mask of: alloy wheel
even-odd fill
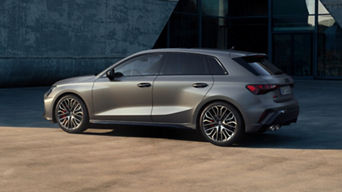
[[[56,116],[59,123],[62,127],[68,130],[73,130],[78,128],[81,124],[84,118],[84,112],[82,106],[80,102],[73,98],[65,98],[58,104],[57,109],[57,114]]]
[[[204,132],[208,138],[215,142],[226,142],[232,138],[236,132],[238,125],[237,119],[236,118],[234,114],[227,106],[221,105],[213,105],[205,111],[203,116],[202,119],[202,127]]]

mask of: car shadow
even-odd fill
[[[141,126],[119,125],[94,125],[94,124],[90,126],[93,128],[87,131],[82,134],[93,135],[105,136],[120,137],[132,137],[153,138],[157,138],[177,140],[193,141],[200,142],[206,142],[197,131],[192,129],[186,128],[180,128],[152,126]],[[110,129],[113,130],[109,132],[97,131],[97,129]]]
[[[320,137],[320,135],[311,134],[307,135],[300,130],[296,130],[295,126],[282,127],[283,130],[275,131],[276,132],[268,131],[264,133],[245,134],[243,138],[236,144],[234,144],[235,147],[256,148],[269,148],[302,149],[342,149],[342,142],[341,138],[342,134],[328,135],[324,137]],[[185,128],[162,127],[140,126],[132,126],[124,125],[126,126],[114,125],[91,125],[92,128],[82,134],[91,135],[118,137],[131,137],[152,138],[156,138],[191,141],[202,142],[207,142],[197,130]],[[107,129],[112,130],[107,132],[97,131],[97,129]]]

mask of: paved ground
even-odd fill
[[[279,132],[249,136],[237,146],[232,148],[217,147],[203,141],[194,131],[185,129],[138,127],[105,127],[113,129],[92,129],[83,134],[78,135],[66,134],[42,118],[42,93],[48,88],[0,89],[0,191],[188,191],[342,191],[342,119],[342,82],[334,81],[303,81],[297,81],[295,92],[301,106],[301,111],[298,123],[294,125],[283,127]]]

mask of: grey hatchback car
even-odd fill
[[[265,54],[252,53],[233,50],[187,49],[154,49],[136,53],[117,62],[97,75],[72,78],[56,82],[44,96],[45,111],[44,115],[46,119],[58,123],[63,130],[70,133],[79,133],[85,131],[91,123],[98,124],[165,125],[169,126],[186,127],[199,130],[206,140],[216,145],[224,146],[234,144],[244,133],[261,132],[269,129],[274,130],[297,121],[299,106],[293,95],[292,90],[294,84],[293,79],[284,73],[268,61]]]

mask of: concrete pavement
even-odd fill
[[[300,103],[301,111],[297,124],[283,127],[277,132],[271,132],[261,135],[250,135],[236,147],[230,148],[217,147],[205,142],[193,130],[158,127],[104,127],[112,129],[90,129],[84,134],[77,135],[67,134],[42,118],[42,94],[49,88],[0,89],[0,191],[340,191],[342,187],[342,124],[341,120],[342,104],[342,82],[336,81],[320,81],[296,80],[295,93]]]

